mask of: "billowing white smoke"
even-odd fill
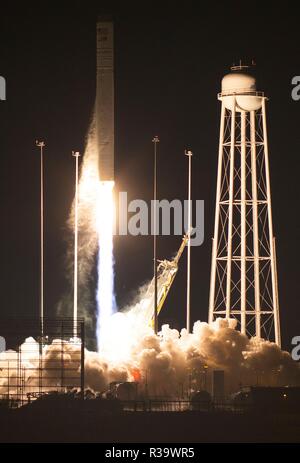
[[[142,396],[147,388],[149,395],[173,397],[181,397],[182,392],[191,388],[195,390],[205,388],[210,389],[211,371],[215,369],[221,369],[225,371],[227,393],[238,390],[241,385],[264,385],[269,386],[300,385],[300,370],[298,364],[293,361],[289,353],[282,351],[273,343],[255,338],[249,339],[235,329],[235,320],[218,319],[211,325],[199,321],[194,324],[193,333],[188,334],[184,328],[180,333],[165,324],[158,336],[133,313],[137,311],[137,306],[130,311],[112,315],[110,337],[106,344],[106,350],[101,353],[85,351],[85,387],[101,392],[105,391],[111,381],[130,381],[137,380],[139,384],[139,392]],[[57,373],[61,367],[62,349],[61,341],[54,341],[52,345],[44,348],[43,357],[43,385],[47,377],[48,390],[56,389],[61,380],[70,385],[67,378],[80,370],[80,345],[63,342],[63,362],[65,369],[63,381]],[[22,364],[27,390],[38,391],[39,372],[38,367],[38,344],[32,349],[33,339],[28,339],[22,346]],[[8,372],[10,388],[16,381],[17,354],[13,352],[0,353],[0,362],[2,366],[0,373],[0,394],[6,394],[8,385]],[[76,381],[70,383],[80,386],[79,373]],[[9,359],[10,371],[4,368]]]
[[[146,380],[148,389],[151,394],[171,396],[180,396],[182,389],[186,390],[192,382],[194,390],[209,386],[212,370],[220,369],[225,371],[226,378],[227,392],[238,390],[240,385],[252,385],[256,384],[274,386],[300,384],[300,368],[292,359],[289,353],[280,350],[276,344],[255,338],[249,339],[235,329],[236,321],[219,319],[211,325],[199,321],[195,323],[191,335],[184,328],[180,333],[167,325],[163,326],[161,332],[158,336],[154,335],[152,330],[144,322],[143,317],[138,316],[139,307],[137,306],[126,313],[118,313],[112,317],[110,335],[107,341],[107,350],[102,360],[117,369],[121,366],[127,370],[129,379],[135,378],[138,370],[144,388]]]

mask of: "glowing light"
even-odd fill
[[[101,348],[101,353],[110,361],[116,363],[124,361],[129,361],[131,354],[131,344],[133,339],[130,321],[126,315],[121,312],[116,312],[105,324],[105,329],[102,333]]]
[[[115,310],[116,306],[114,292],[114,270],[113,247],[113,233],[115,209],[114,204],[113,193],[114,181],[99,182],[98,208],[97,211],[97,222],[99,245],[98,270],[98,285],[96,298],[97,300],[97,338],[98,352],[103,344],[104,333],[107,332],[110,319]]]
[[[141,375],[140,370],[137,368],[133,369],[132,368],[131,372],[133,379],[136,382],[140,382],[142,378]]]

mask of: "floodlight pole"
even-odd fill
[[[43,170],[43,150],[45,146],[45,142],[36,140],[36,145],[40,150],[40,317],[41,339],[43,343],[44,331],[44,182],[43,175],[44,177]]]
[[[192,228],[191,217],[191,190],[192,168],[192,152],[189,150],[185,150],[185,155],[188,156],[189,167],[188,168],[188,227],[187,234],[188,232],[187,255],[187,292],[186,315],[186,328],[189,334],[190,330],[190,286],[191,264],[191,241],[190,237]]]
[[[74,292],[73,315],[73,335],[75,340],[77,337],[77,329],[78,307],[78,190],[79,168],[79,159],[80,153],[76,151],[76,152],[72,151],[72,156],[75,157],[75,196],[74,219]]]
[[[157,225],[157,145],[159,142],[158,136],[155,136],[152,141],[154,144],[154,183],[153,187],[154,195],[153,193],[154,199],[153,216],[153,241],[154,275],[154,318],[153,316],[154,322],[154,331],[156,335],[158,331],[158,323],[157,300],[157,229],[156,231]]]

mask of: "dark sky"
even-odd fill
[[[115,21],[116,116],[116,181],[118,190],[127,191],[130,198],[150,199],[152,190],[152,136],[160,135],[159,172],[159,198],[184,198],[186,193],[187,160],[183,153],[186,146],[193,149],[193,197],[205,200],[205,243],[192,251],[192,319],[207,320],[211,246],[213,227],[220,105],[216,97],[222,77],[232,63],[244,58],[257,60],[258,87],[271,97],[268,106],[268,118],[274,229],[277,240],[279,283],[283,344],[289,350],[291,337],[300,334],[299,301],[299,231],[300,103],[291,99],[291,78],[300,74],[299,15],[288,3],[284,9],[273,2],[272,9],[263,7],[260,1],[248,3],[246,12],[241,7],[242,2],[221,2],[210,7],[196,7],[200,2],[185,2],[181,9],[174,7],[175,2],[164,2],[164,8],[152,2],[136,7],[130,2],[121,7],[112,2],[73,2],[62,6],[58,3],[26,5],[26,9],[15,6],[2,11],[0,21],[0,74],[7,80],[7,101],[0,104],[0,187],[1,191],[0,268],[1,316],[34,316],[38,314],[39,298],[39,156],[34,143],[36,138],[45,139],[47,146],[45,157],[45,224],[46,228],[45,271],[45,310],[48,317],[54,316],[57,304],[66,290],[64,258],[66,249],[66,221],[74,192],[74,164],[70,154],[72,149],[83,150],[95,96],[95,26],[97,14],[112,13]],[[116,237],[115,244],[117,300],[120,306],[128,302],[137,287],[152,275],[152,241],[146,237]],[[185,257],[179,271],[160,321],[169,320],[176,328],[183,325],[185,305]],[[159,243],[159,258],[169,258],[180,245],[180,237],[163,237]]]

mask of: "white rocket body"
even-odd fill
[[[111,21],[99,20],[97,23],[97,77],[96,100],[96,132],[99,166],[99,176],[101,181],[114,181],[114,52],[114,43],[113,24]]]

